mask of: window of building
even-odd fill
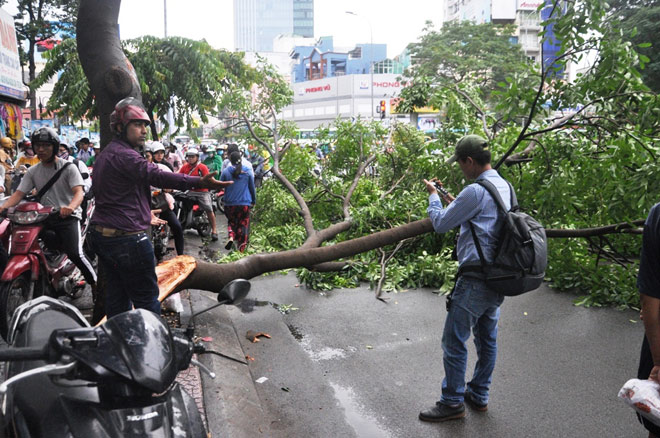
[[[403,74],[404,67],[402,63],[388,59],[383,60],[374,64],[374,74]]]
[[[540,17],[538,12],[534,11],[520,11],[520,27],[533,27],[540,26]]]

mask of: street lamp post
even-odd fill
[[[167,0],[164,0],[164,37],[167,38]]]
[[[173,117],[173,110],[170,105],[167,112],[167,121],[168,125],[167,140],[170,140],[171,135],[173,131],[173,126],[172,126],[174,122]],[[163,0],[164,2],[164,38],[168,38],[167,25],[167,0]]]
[[[370,63],[369,67],[370,73],[370,93],[371,119],[374,120],[374,91],[373,68],[373,30],[371,22],[367,17],[359,15],[351,11],[347,11],[344,13],[351,15],[362,18],[366,20],[369,26],[370,32]]]

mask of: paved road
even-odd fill
[[[413,290],[396,294],[386,294],[390,299],[388,305],[376,300],[368,287],[319,293],[298,286],[294,275],[273,274],[253,280],[252,298],[239,308],[227,308],[245,353],[255,359],[248,366],[255,384],[272,437],[434,437],[439,436],[488,437],[646,437],[645,431],[637,424],[631,411],[615,397],[621,385],[636,372],[637,355],[643,329],[636,312],[611,309],[590,309],[573,306],[569,295],[556,293],[546,288],[504,302],[500,323],[498,363],[494,374],[489,411],[485,413],[468,412],[467,418],[443,424],[424,424],[416,419],[420,409],[432,404],[438,399],[442,375],[440,338],[445,316],[444,299],[428,290]],[[272,337],[253,344],[244,336],[248,330],[268,332]],[[299,309],[283,314],[277,308],[290,305]],[[474,348],[470,345],[470,370],[475,360]]]

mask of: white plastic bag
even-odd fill
[[[181,297],[179,293],[174,293],[176,294],[171,295],[162,302],[161,307],[166,310],[174,311],[175,312],[180,313],[184,311],[183,305]]]
[[[660,426],[660,384],[651,380],[629,379],[623,386],[619,392],[618,397],[644,417],[656,425]]]

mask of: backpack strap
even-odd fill
[[[42,196],[44,196],[46,192],[50,189],[59,178],[64,170],[65,170],[67,166],[73,164],[69,162],[65,162],[63,165],[43,187],[39,191],[36,196],[37,202],[40,202]]]
[[[192,168],[188,174],[188,176],[191,176],[194,172],[194,171],[198,169],[199,165],[198,163],[194,168]]]
[[[508,212],[498,191],[494,184],[489,181],[484,179],[476,180],[476,183],[483,187],[491,196],[495,201],[499,209],[505,214]],[[481,272],[484,272],[486,267],[486,261],[474,227],[471,221],[469,221],[470,230],[479,256],[481,268]],[[510,188],[511,200],[511,210],[518,208],[517,199],[513,187],[509,182],[505,180]],[[474,271],[476,267],[470,267],[472,268],[464,271],[466,272],[469,270]]]
[[[484,179],[476,180],[476,183],[483,187],[491,196],[495,201],[499,209],[506,213],[512,210],[516,210],[518,207],[517,196],[516,198],[515,192],[512,186],[509,182],[505,180],[510,190],[510,196],[511,208],[508,210],[505,206],[499,192],[493,183],[489,181]]]

